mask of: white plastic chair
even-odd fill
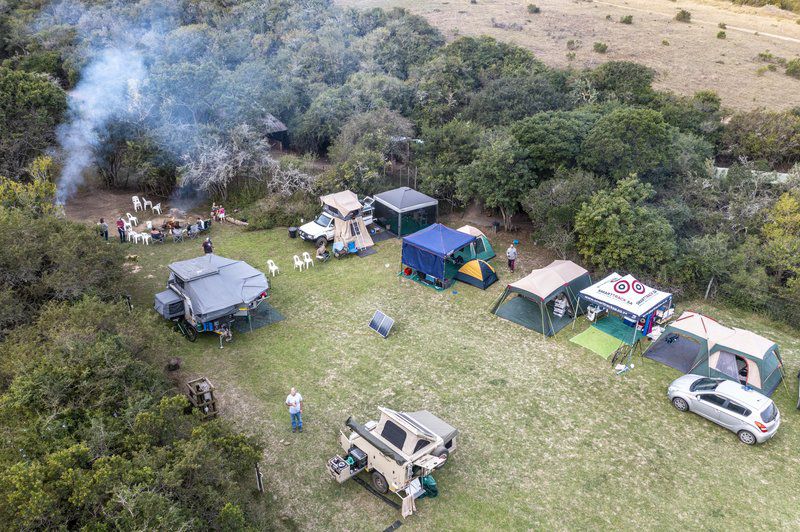
[[[123,221],[124,225],[124,229],[126,233],[128,233],[132,231],[132,224],[129,222],[127,222]]]
[[[130,213],[126,213],[128,220],[132,225],[138,225],[139,223],[138,218]]]
[[[137,243],[139,242],[141,238],[141,234],[131,229],[128,233],[128,240],[131,242]]]
[[[136,196],[132,196],[132,201],[135,212],[139,210],[143,210],[143,208],[140,199]]]
[[[149,206],[151,209],[153,205],[152,201],[147,200],[146,198],[142,197],[141,200],[142,200],[142,204],[143,210],[146,210]]]
[[[303,262],[298,255],[294,255],[293,258],[294,268],[297,269],[299,268],[302,271],[304,267],[304,263]]]
[[[152,206],[152,210],[155,214],[156,211],[160,215],[162,214],[161,207],[161,203],[155,204],[157,205]]]
[[[274,277],[276,274],[280,272],[279,268],[278,267],[272,259],[268,259],[267,262],[268,267],[270,275]]]
[[[149,220],[145,222],[146,227],[148,231],[152,230],[153,228],[152,222],[153,221]]]
[[[138,233],[139,237],[143,240],[142,241],[145,245],[149,245],[152,240],[152,236],[148,233]]]
[[[308,269],[309,265],[309,263],[312,267],[314,265],[314,261],[313,259],[308,252],[303,252],[303,260],[305,264],[306,269]]]

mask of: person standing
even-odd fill
[[[118,230],[120,241],[120,243],[124,243],[126,240],[125,223],[122,218],[121,215],[116,222],[116,226]]]
[[[104,221],[104,218],[100,218],[99,223],[100,233],[102,237],[103,237],[105,241],[108,241],[108,232],[109,228],[108,224]]]
[[[515,270],[515,262],[517,258],[518,254],[517,250],[513,242],[512,242],[509,247],[506,251],[508,262],[508,266],[512,274]]]
[[[210,237],[209,237],[203,242],[202,246],[205,254],[209,254],[213,253],[213,246]]]
[[[303,430],[302,425],[302,417],[303,399],[301,394],[297,392],[295,388],[292,387],[288,396],[287,396],[285,404],[289,407],[289,411],[291,419],[292,428],[292,432],[298,432],[302,433]]]

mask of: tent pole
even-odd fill
[[[575,311],[574,315],[572,327],[572,330],[574,330],[578,315],[577,311],[576,313]],[[576,305],[578,308],[580,305],[580,295],[578,295],[578,297]]]
[[[633,354],[636,344],[637,327],[640,317],[637,317],[634,324],[633,329],[632,345],[629,351],[628,360],[627,364],[630,369]]]

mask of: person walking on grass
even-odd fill
[[[126,240],[125,223],[122,218],[121,215],[116,222],[116,226],[118,230],[120,241],[120,243],[124,243]]]
[[[109,228],[108,224],[104,221],[104,218],[100,218],[99,223],[100,234],[102,238],[103,237],[105,241],[108,241],[108,232]]]
[[[298,432],[302,433],[303,429],[302,422],[302,417],[303,399],[300,393],[298,393],[294,387],[292,387],[289,394],[286,399],[285,404],[289,407],[289,411],[291,419],[292,428],[292,432]]]
[[[513,242],[506,251],[508,262],[508,266],[512,274],[515,270],[515,262],[517,258],[518,254],[517,250]]]
[[[202,243],[203,250],[205,254],[209,254],[213,253],[213,246],[210,237],[209,237]]]

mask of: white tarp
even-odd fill
[[[583,299],[610,309],[629,318],[637,319],[648,314],[670,300],[671,294],[645,285],[630,274],[623,276],[615,272],[598,282],[581,291],[580,295]]]

